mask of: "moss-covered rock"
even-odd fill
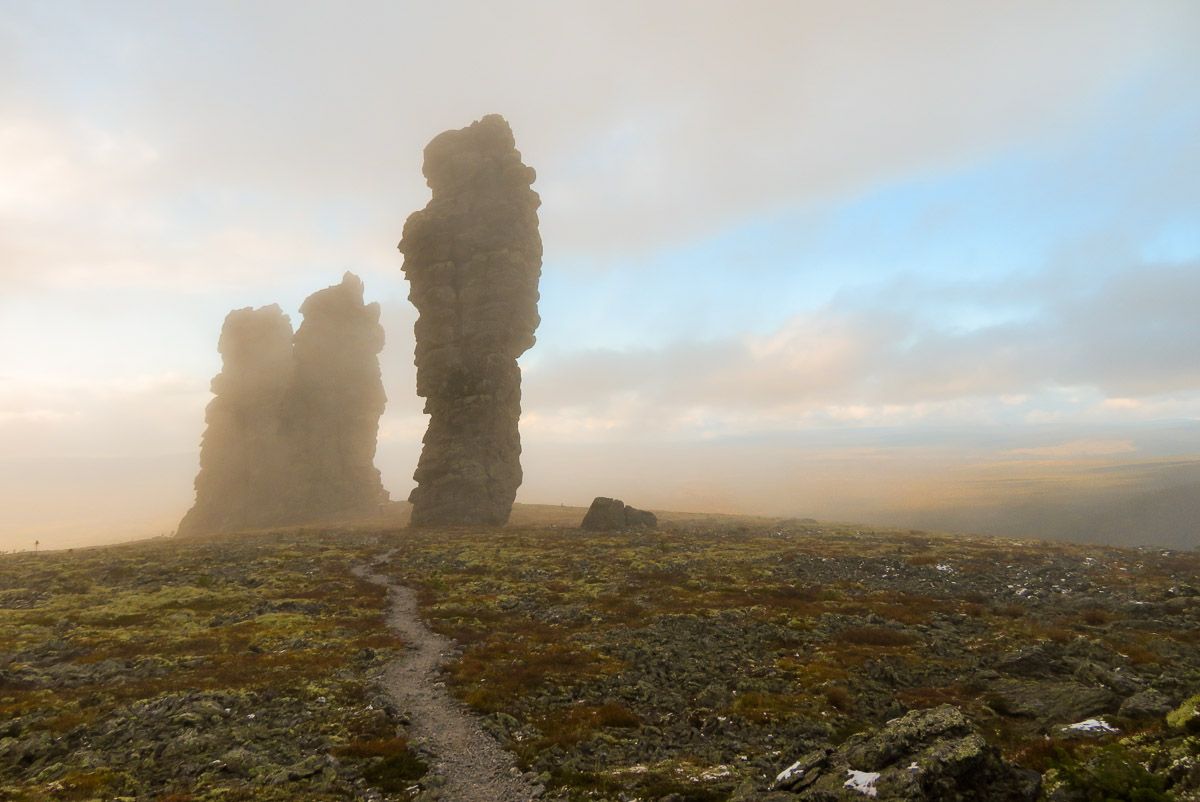
[[[1166,716],[1167,725],[1174,729],[1195,733],[1200,733],[1200,693],[1189,698]]]

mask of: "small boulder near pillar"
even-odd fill
[[[651,512],[627,506],[622,500],[604,497],[596,497],[592,503],[581,524],[582,529],[596,531],[609,531],[636,528],[648,528],[652,529],[657,527],[657,517]]]

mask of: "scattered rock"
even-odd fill
[[[657,528],[657,518],[653,513],[628,506],[621,500],[597,496],[592,503],[581,524],[581,528],[588,530],[607,531],[634,528]]]
[[[1037,773],[1007,765],[960,710],[948,704],[934,708],[911,712],[873,732],[854,735],[833,753],[811,752],[779,774],[774,788],[796,790],[799,799],[823,802],[867,797],[891,800],[974,800],[981,802],[1016,802],[1037,799],[1041,781]]]
[[[826,747],[805,754],[778,774],[772,786],[772,790],[777,790],[799,791],[811,785],[820,774],[820,769],[825,766],[832,751]]]
[[[1164,715],[1172,709],[1171,699],[1153,688],[1137,692],[1123,701],[1119,709],[1119,715],[1128,718],[1156,718]]]
[[[521,480],[519,429],[521,373],[516,359],[534,344],[542,248],[536,212],[541,200],[531,188],[535,170],[523,164],[507,122],[498,115],[488,115],[464,129],[445,131],[426,146],[423,171],[433,195],[428,205],[408,218],[399,247],[405,258],[403,268],[410,285],[409,298],[417,308],[416,337],[417,394],[427,399],[424,410],[431,417],[410,498],[413,525],[502,525],[507,521]]]
[[[994,682],[985,696],[987,702],[994,710],[1005,715],[1031,718],[1049,722],[1078,721],[1090,716],[1115,710],[1118,697],[1109,689],[1101,687],[1088,687],[1075,682],[1001,679]]]

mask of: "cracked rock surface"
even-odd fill
[[[425,398],[430,421],[414,480],[412,522],[416,525],[500,525],[507,522],[521,477],[519,431],[521,375],[516,359],[534,344],[542,250],[537,214],[540,198],[530,187],[536,173],[523,163],[506,120],[491,114],[465,128],[443,132],[425,148],[423,171],[433,195],[428,205],[408,218],[399,247],[405,258],[403,269],[410,284],[409,298],[417,308],[416,337],[417,394]]]

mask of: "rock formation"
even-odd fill
[[[443,132],[425,148],[423,171],[433,195],[426,207],[408,217],[400,244],[411,300],[419,312],[416,328],[417,393],[425,398],[430,421],[414,480],[412,522],[416,525],[499,525],[507,522],[522,476],[519,458],[520,372],[516,359],[534,344],[542,250],[537,214],[540,198],[531,188],[535,170],[523,164],[506,120],[491,114],[463,129]]]
[[[179,535],[205,534],[311,522],[329,518],[354,517],[375,512],[388,497],[374,464],[378,425],[386,401],[378,361],[384,338],[378,304],[364,305],[362,280],[347,272],[341,283],[313,294],[301,306],[304,321],[294,336],[289,320],[277,306],[231,311],[224,324],[219,344],[224,366],[211,385],[215,396],[207,410],[194,505],[179,524]]]
[[[634,528],[657,528],[657,518],[653,513],[625,505],[622,500],[603,497],[596,497],[592,503],[581,524],[582,529],[597,531],[607,531]]]
[[[913,711],[889,722],[877,731],[853,735],[834,751],[821,749],[805,754],[778,775],[773,788],[798,794],[798,799],[819,802],[866,797],[913,802],[945,800],[973,800],[977,802],[1034,802],[1041,788],[1041,775],[1006,763],[997,750],[984,739],[976,726],[952,705],[942,705],[935,708]]]
[[[245,308],[230,312],[223,323],[218,346],[223,362],[222,370],[210,383],[215,396],[206,409],[207,427],[202,439],[199,472],[195,480],[196,502],[180,523],[178,533],[186,535],[265,526],[284,517],[292,456],[284,426],[294,374],[291,323],[276,304],[257,309]]]
[[[364,304],[362,280],[347,272],[341,283],[311,294],[300,307],[304,319],[294,338],[295,380],[287,429],[295,444],[297,491],[292,508],[305,520],[338,515],[354,516],[374,512],[388,498],[374,464],[379,422],[386,403],[378,356],[384,345],[384,331],[379,322],[380,310],[378,303]]]

